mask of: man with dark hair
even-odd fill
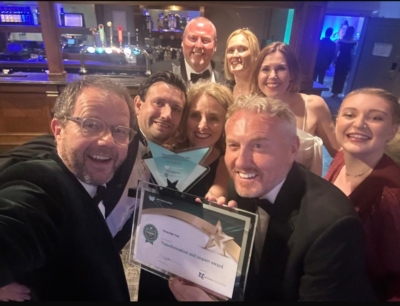
[[[131,218],[135,205],[136,186],[138,180],[149,180],[149,175],[140,161],[142,156],[147,152],[146,138],[158,144],[162,144],[177,131],[186,103],[186,86],[181,77],[166,71],[154,74],[144,81],[139,88],[139,93],[134,99],[134,106],[139,129],[138,135],[129,145],[127,158],[109,183],[108,189],[105,201],[107,205],[106,220],[119,248],[123,247],[130,238],[130,223],[125,223]],[[8,152],[0,155],[0,172],[18,162],[35,158],[47,159],[55,147],[54,135],[42,135],[23,145],[19,146]]]
[[[318,83],[323,84],[326,72],[329,68],[333,61],[335,57],[336,47],[336,43],[332,41],[330,37],[331,37],[334,29],[330,27],[326,29],[324,38],[320,40],[320,42],[316,60],[313,78],[316,82],[318,78]]]
[[[141,84],[138,95],[134,99],[134,104],[141,132],[149,139],[154,142],[161,144],[173,135],[178,129],[186,102],[187,97],[186,92],[186,87],[183,82],[181,77],[169,71],[164,71],[151,76],[151,77]]]
[[[171,71],[182,77],[188,86],[195,83],[200,79],[208,80],[212,82],[220,83],[224,83],[225,79],[223,74],[215,70],[215,63],[211,60],[216,50],[217,34],[214,24],[208,19],[204,17],[198,17],[191,20],[187,25],[182,36],[182,50],[183,56],[180,60],[164,61],[157,62],[153,64],[152,70],[156,72],[157,71],[166,70]]]
[[[58,98],[54,107],[51,128],[55,137],[56,149],[45,159],[20,162],[4,170],[0,175],[0,288],[17,281],[31,289],[33,299],[43,301],[129,301],[129,293],[120,256],[106,223],[104,221],[105,205],[99,191],[105,188],[121,166],[128,153],[128,146],[137,132],[136,119],[128,90],[121,84],[112,80],[94,77],[70,83]]]
[[[154,74],[139,86],[139,93],[134,99],[134,107],[136,111],[135,119],[139,128],[139,132],[128,146],[128,153],[126,159],[115,173],[113,178],[107,184],[107,190],[103,200],[106,222],[116,245],[120,251],[130,239],[133,219],[133,212],[136,206],[136,189],[138,180],[149,181],[150,175],[141,162],[142,156],[148,152],[146,141],[148,139],[160,145],[177,131],[186,103],[186,86],[181,77],[166,71]],[[29,159],[47,159],[55,149],[55,140],[53,135],[42,135],[25,144],[15,148],[9,152],[0,155],[0,173],[12,165]],[[3,296],[0,288],[0,301]]]

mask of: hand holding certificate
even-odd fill
[[[175,275],[194,283],[222,298],[242,299],[244,290],[257,217],[256,215],[246,211],[236,210],[195,202],[196,197],[177,191],[172,192],[167,188],[144,182],[139,182],[138,202],[140,206],[135,224],[136,228],[136,240],[131,244],[130,261],[134,264],[141,264],[142,268],[146,269],[165,278]]]

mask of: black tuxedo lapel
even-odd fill
[[[300,203],[305,190],[305,182],[303,176],[297,164],[294,164],[289,172],[287,177],[273,205],[275,206],[273,216],[270,218],[265,242],[261,258],[260,274],[263,275],[262,280],[258,285],[256,296],[256,300],[264,299],[270,301],[279,300],[279,297],[285,296],[285,292],[279,292],[286,286],[283,286],[284,278],[289,252],[287,245],[289,239],[293,232],[293,228],[291,219],[298,214]]]
[[[187,83],[188,82],[188,78],[186,70],[186,68],[185,64],[186,64],[184,59],[183,56],[180,60],[180,66],[181,76],[183,80]]]
[[[56,162],[70,178],[74,183],[74,186],[71,192],[75,192],[77,193],[79,192],[87,195],[88,199],[88,202],[92,202],[93,200],[86,190],[75,175],[68,169],[62,160],[59,156],[57,151],[55,150],[49,155],[48,159],[50,159]]]
[[[124,191],[126,185],[128,181],[133,168],[135,162],[138,149],[138,145],[140,137],[140,133],[137,133],[131,143],[129,144],[127,156],[124,162],[120,166],[114,174],[113,178],[107,183],[107,189],[105,197],[103,200],[104,207],[105,205],[110,212],[115,208],[115,207],[119,201]]]

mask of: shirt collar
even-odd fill
[[[186,73],[187,73],[188,81],[191,81],[190,77],[191,75],[191,73],[200,74],[207,70],[209,70],[211,75],[211,81],[214,82],[215,82],[214,74],[212,73],[213,71],[211,66],[211,62],[203,71],[198,72],[194,71],[187,61],[184,58],[185,63]]]
[[[97,187],[99,186],[95,185],[88,184],[78,179],[78,180],[82,185],[88,193],[92,198],[96,195],[97,189]],[[106,187],[105,183],[103,186]]]
[[[286,179],[285,177],[281,182],[274,187],[271,191],[264,195],[265,196],[260,197],[261,199],[265,199],[269,200],[273,205],[279,192],[282,186]]]

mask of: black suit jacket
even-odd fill
[[[0,176],[0,287],[16,281],[26,285],[31,288],[34,298],[39,300],[58,301],[130,301],[123,267],[119,253],[108,228],[100,211],[82,185],[65,166],[57,154],[51,154],[50,159],[21,162],[3,171]]]
[[[115,208],[121,199],[121,198],[126,196],[134,198],[136,197],[136,185],[128,186],[127,185],[129,179],[136,161],[136,157],[141,158],[141,156],[137,156],[139,143],[142,136],[139,132],[129,145],[127,157],[125,160],[117,170],[109,183],[107,183],[107,193],[103,202],[106,201],[108,205]],[[49,158],[51,154],[55,152],[56,148],[54,134],[47,134],[36,137],[23,145],[18,146],[6,153],[0,154],[0,173],[11,166],[20,162],[30,160],[45,160]],[[132,223],[133,219],[133,214],[115,236],[114,239],[119,249],[123,248],[129,240],[131,236]]]
[[[152,66],[152,73],[158,72],[161,71],[170,71],[182,77],[182,79],[187,83],[185,84],[189,85],[188,78],[185,65],[185,62],[183,58],[179,59],[177,59],[166,61],[155,62]],[[215,65],[216,64],[212,61],[211,60],[211,64],[216,83],[218,83],[226,85],[226,81],[223,73],[219,72],[218,71],[214,69]]]
[[[294,163],[274,203],[274,211],[271,215],[264,244],[260,269],[256,278],[251,264],[244,300],[253,301],[366,301],[375,299],[366,271],[364,253],[363,228],[353,207],[346,196],[336,187],[298,164]],[[239,208],[243,208],[255,211],[257,200],[239,197],[230,187],[228,198],[237,200]]]

